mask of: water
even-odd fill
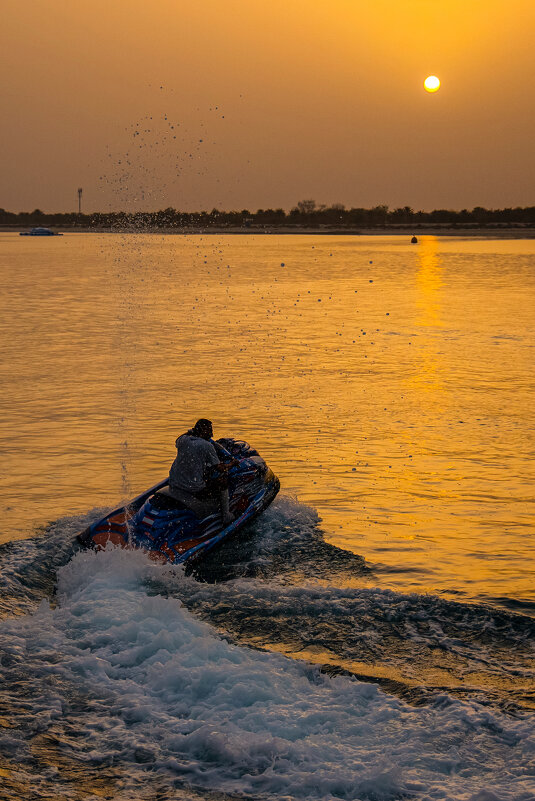
[[[533,545],[533,304],[535,244],[531,241],[423,237],[416,247],[404,237],[73,235],[43,241],[0,235],[0,268],[6,299],[1,323],[3,519],[0,535],[0,797],[160,799],[174,798],[461,799],[535,799],[533,644],[535,597]],[[282,481],[281,496],[253,526],[209,558],[195,576],[150,564],[140,553],[73,554],[72,538],[102,511],[162,478],[174,457],[174,438],[200,416],[213,418],[216,436],[239,435],[257,447]]]

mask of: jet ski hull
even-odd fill
[[[177,564],[197,561],[209,551],[240,529],[267,508],[276,496],[280,488],[280,482],[258,454],[247,443],[231,439],[218,440],[239,463],[228,470],[230,505],[235,520],[225,527],[218,512],[201,520],[191,511],[164,492],[169,480],[163,480],[138,496],[125,506],[119,507],[91,525],[77,536],[79,544],[87,548],[104,549],[110,545],[145,551],[155,561]]]

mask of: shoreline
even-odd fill
[[[259,227],[187,227],[183,228],[169,227],[126,228],[75,226],[46,226],[59,233],[145,234],[186,235],[316,235],[329,236],[415,236],[420,237],[428,235],[479,238],[503,238],[526,239],[535,238],[535,227],[497,227],[463,228],[448,226],[389,226],[377,228],[362,228],[358,229],[348,228],[306,227],[265,226]],[[21,227],[11,226],[0,226],[0,233],[20,233]],[[29,231],[32,226],[25,226],[22,230]]]

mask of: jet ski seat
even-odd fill
[[[178,510],[191,511],[185,505],[171,496],[168,487],[164,487],[154,494],[150,499],[151,506],[158,511],[167,511]]]

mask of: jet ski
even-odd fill
[[[163,480],[138,496],[125,506],[117,508],[87,528],[76,537],[82,547],[102,550],[110,545],[124,548],[144,550],[154,561],[177,564],[197,562],[206,553],[253,519],[269,506],[279,492],[280,482],[259,454],[246,442],[229,438],[222,438],[217,441],[227,453],[220,460],[228,461],[229,507],[234,519],[229,525],[224,525],[219,512],[202,519],[170,495],[167,489],[169,480]]]

